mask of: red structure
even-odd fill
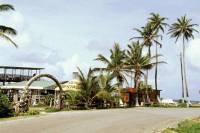
[[[123,103],[124,101],[126,104],[132,106],[130,105],[135,105],[135,103],[137,95],[138,95],[138,100],[140,105],[149,104],[155,103],[159,102],[157,100],[157,96],[160,97],[160,91],[162,90],[156,90],[158,91],[151,89],[153,90],[147,90],[149,91],[143,90],[138,90],[138,91],[134,88],[132,88],[128,87],[130,88],[125,88],[121,91]]]

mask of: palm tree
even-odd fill
[[[134,88],[138,91],[139,89],[140,79],[143,74],[144,76],[143,70],[148,70],[152,68],[156,63],[158,63],[159,62],[153,63],[151,62],[153,58],[156,58],[154,57],[149,57],[149,54],[145,55],[143,55],[143,45],[140,45],[139,41],[135,42],[132,42],[132,43],[128,45],[128,50],[126,51],[126,55],[125,68],[132,70],[134,70],[135,75],[134,78]],[[138,103],[138,94],[136,97],[136,106],[140,105]]]
[[[160,16],[160,14],[156,13],[151,13],[150,15],[152,16],[149,18],[149,22],[147,22],[151,25],[152,29],[152,33],[153,32],[158,35],[160,31],[163,33],[164,33],[164,27],[165,27],[169,24],[165,23],[165,22],[167,18]],[[155,84],[156,94],[158,89],[157,81],[158,69],[157,64],[156,63],[155,68]],[[157,59],[158,55],[157,57],[158,53],[158,46],[157,41],[155,46],[156,46],[155,54],[156,56],[156,62],[158,62],[158,57]],[[157,97],[157,100],[160,101],[159,97]],[[160,49],[162,45],[160,43]]]
[[[129,40],[136,39],[142,40],[142,45],[146,46],[148,49],[148,54],[150,58],[151,56],[151,48],[154,43],[156,43],[156,44],[161,46],[161,45],[157,40],[157,39],[159,36],[155,31],[154,33],[154,29],[153,29],[151,24],[149,23],[148,23],[143,27],[140,28],[142,29],[136,29],[138,28],[134,29],[141,35],[138,37],[133,37]],[[148,84],[148,69],[146,72],[146,77],[145,81],[146,79],[146,84]]]
[[[17,44],[8,36],[11,35],[16,35],[17,34],[16,30],[10,27],[4,26],[5,25],[0,25],[0,37],[4,38],[5,39],[11,43],[16,47],[17,47]],[[0,7],[0,12],[3,11],[15,10],[14,9],[14,7],[12,5],[6,4],[1,4]]]
[[[111,73],[107,73],[105,74],[101,73],[98,77],[98,84],[100,89],[98,93],[96,95],[98,99],[103,100],[103,102],[107,104],[108,101],[110,101],[111,103],[112,97],[113,92],[116,90],[116,86],[119,84],[114,84],[112,83],[114,78],[115,78],[114,75],[110,74]]]
[[[125,52],[122,50],[121,49],[118,43],[115,43],[113,49],[110,49],[110,54],[111,52],[110,59],[108,59],[104,56],[101,54],[99,54],[97,58],[95,60],[102,62],[107,65],[106,66],[105,68],[95,68],[96,71],[104,71],[109,72],[117,78],[117,82],[119,83],[119,86],[117,87],[121,88],[124,80],[126,81],[125,75],[124,74],[124,70],[123,68],[125,56]]]
[[[139,33],[140,36],[136,37],[133,37],[129,39],[131,40],[135,39],[140,40],[142,40],[142,45],[146,46],[147,48],[148,46],[148,53],[150,58],[151,56],[151,47],[153,44],[154,43],[159,44],[157,45],[161,45],[157,40],[157,38],[160,36],[155,32],[154,31],[154,30],[151,24],[149,23],[148,23],[143,27],[141,27],[141,29],[136,28],[135,30]]]
[[[96,95],[99,90],[98,91],[98,86],[97,77],[93,75],[95,74],[93,73],[94,71],[90,68],[87,74],[85,76],[83,73],[80,69],[81,68],[78,68],[79,74],[78,76],[80,81],[80,88],[81,92],[80,90],[81,99],[84,103],[85,104],[85,108],[88,109],[91,105],[93,101],[96,96]]]
[[[184,86],[184,90],[186,91],[187,103],[188,107],[190,103],[189,99],[189,95],[187,81],[186,69],[185,62],[185,41],[189,41],[190,38],[194,39],[194,32],[198,32],[194,27],[199,25],[195,24],[191,24],[192,19],[188,19],[185,14],[185,16],[181,16],[183,17],[177,19],[177,22],[173,23],[170,27],[169,31],[169,35],[170,33],[172,38],[176,38],[175,43],[180,38],[182,38],[182,62],[183,72]],[[184,96],[183,99],[184,101]]]

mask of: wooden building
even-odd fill
[[[159,102],[157,100],[157,96],[160,97],[160,91],[162,90],[157,90],[157,91],[153,89],[151,90],[146,91],[144,90],[140,90],[138,91],[134,88],[125,88],[121,90],[121,93],[123,102],[130,106],[135,105],[135,103],[137,95],[138,95],[138,99],[139,105],[151,104]]]
[[[4,86],[7,83],[15,82],[19,82],[28,80],[35,75],[40,74],[42,69],[44,69],[44,68],[28,67],[24,67],[8,66],[0,66],[0,81]]]
[[[29,88],[30,103],[33,105],[37,104],[38,103],[42,100],[44,100],[44,96],[50,93],[51,94],[55,94],[55,88],[56,86],[54,82],[41,80],[39,81],[37,81],[33,82]],[[29,81],[23,81],[21,82],[13,83],[0,86],[0,89],[3,93],[8,95],[10,101],[15,103],[20,100],[20,97],[26,84]]]

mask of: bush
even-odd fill
[[[187,120],[186,120],[182,122],[180,122],[176,128],[169,128],[163,131],[162,133],[200,133],[200,118],[195,118],[197,119]]]
[[[158,107],[167,108],[171,108],[176,107],[176,105],[170,104],[163,104],[155,103],[150,106],[151,107]]]
[[[2,118],[14,116],[14,109],[12,107],[10,102],[9,101],[8,97],[0,92],[0,118]]]
[[[182,103],[178,104],[178,107],[182,107],[183,108],[187,107],[187,104],[185,103]]]
[[[151,107],[162,107],[162,105],[158,103],[155,103],[150,106]]]
[[[41,111],[32,109],[30,110],[25,114],[28,115],[39,115],[41,113],[39,112]]]
[[[45,112],[56,112],[60,111],[60,109],[48,107],[46,109],[45,107]]]

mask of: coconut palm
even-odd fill
[[[157,43],[155,44],[162,45],[157,41],[157,37],[158,39],[159,35],[157,35],[157,32],[154,32],[154,30],[151,24],[149,23],[148,23],[143,27],[141,27],[141,29],[136,28],[135,30],[139,33],[140,36],[136,37],[133,37],[129,39],[131,40],[135,39],[140,40],[142,40],[142,43],[140,43],[148,48],[148,52],[150,58],[151,56],[151,48],[153,44],[153,43]]]
[[[98,84],[101,90],[104,90],[110,93],[114,91],[117,84],[112,84],[112,82],[114,79],[115,78],[114,75],[113,75],[109,73],[103,74],[102,72],[102,74],[98,76]]]
[[[158,33],[154,32],[154,31],[151,24],[147,23],[144,27],[141,27],[141,29],[136,29],[138,28],[134,29],[141,35],[138,37],[133,37],[129,40],[136,39],[142,40],[142,45],[146,46],[148,49],[148,54],[150,58],[151,56],[151,48],[154,43],[161,46],[161,45],[157,40],[157,38],[160,36],[156,34]],[[148,84],[148,69],[146,72],[146,77],[145,81],[146,79],[146,84]]]
[[[188,19],[185,14],[185,16],[181,16],[183,17],[177,19],[177,22],[173,23],[170,27],[169,31],[169,35],[170,33],[172,38],[176,38],[175,43],[180,38],[182,38],[182,54],[181,52],[182,56],[183,73],[184,85],[184,89],[186,92],[187,101],[188,105],[187,103],[188,107],[190,103],[189,99],[189,95],[187,81],[186,69],[185,62],[185,41],[189,41],[190,38],[194,39],[194,32],[198,32],[195,28],[195,26],[199,26],[196,24],[192,24],[192,19]],[[184,101],[184,98],[183,99]]]
[[[150,15],[152,16],[149,18],[149,22],[147,22],[151,25],[152,29],[152,33],[153,32],[158,35],[160,31],[163,33],[164,33],[164,29],[168,24],[165,22],[167,18],[160,16],[160,14],[156,13],[151,13]],[[156,93],[158,88],[157,86],[157,82],[158,68],[156,63],[155,68],[155,85]],[[157,59],[158,55],[157,57],[158,53],[158,46],[157,41],[155,47],[156,47],[155,52],[156,58],[156,62],[158,62],[158,57]],[[160,101],[159,98],[160,97],[157,97],[158,101]],[[160,43],[160,49],[162,45]]]
[[[111,101],[112,97],[112,93],[115,91],[118,84],[114,84],[112,83],[114,78],[115,78],[114,75],[108,73],[104,74],[103,73],[99,75],[98,78],[98,84],[100,89],[98,93],[96,95],[97,98],[101,100],[102,100],[106,105],[108,101]]]
[[[156,58],[154,57],[149,57],[149,54],[145,55],[143,55],[143,45],[140,45],[139,41],[135,42],[132,42],[132,43],[128,45],[128,50],[126,51],[126,55],[125,68],[132,70],[134,70],[135,75],[134,78],[134,87],[138,92],[141,76],[144,75],[143,70],[148,70],[152,68],[156,63],[157,62],[153,63],[151,62],[153,58]],[[138,96],[136,96],[136,103],[137,107],[139,105],[138,102]]]
[[[85,106],[85,108],[89,108],[89,107],[92,103],[94,99],[95,98],[99,88],[98,87],[97,77],[93,75],[95,74],[93,73],[94,71],[90,68],[87,74],[85,76],[83,73],[80,69],[81,68],[78,68],[79,74],[78,76],[80,81],[80,91],[81,89],[80,93],[81,97],[80,95],[82,101],[84,102]]]
[[[113,49],[110,49],[110,54],[111,52],[110,59],[107,58],[101,54],[99,54],[97,58],[95,60],[102,62],[107,65],[106,66],[105,68],[95,68],[96,71],[104,71],[109,72],[116,77],[119,84],[119,88],[121,88],[124,80],[125,82],[126,80],[126,78],[125,77],[123,68],[125,56],[125,52],[122,50],[121,49],[118,43],[115,43]]]
[[[14,45],[16,48],[17,46],[17,44],[8,36],[11,35],[16,35],[17,34],[16,30],[10,27],[4,26],[5,25],[0,25],[0,37],[8,41]],[[12,5],[6,4],[1,4],[0,7],[0,12],[12,10],[14,10],[14,7]]]

